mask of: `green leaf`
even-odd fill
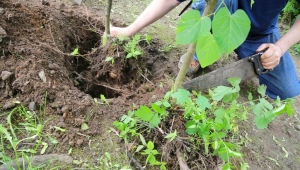
[[[58,144],[59,142],[54,138],[50,136],[48,136],[48,137],[52,144]]]
[[[238,86],[240,84],[241,80],[241,78],[237,77],[235,78],[229,78],[227,79],[230,84],[234,87]]]
[[[232,93],[230,94],[226,94],[223,98],[224,103],[228,103],[232,101],[234,99],[234,95]]]
[[[249,92],[248,96],[248,100],[251,101],[253,100],[253,96],[251,92]]]
[[[151,106],[154,111],[161,114],[162,112],[163,114],[163,111],[157,104],[153,103]]]
[[[235,49],[244,42],[250,30],[250,20],[247,15],[243,10],[238,10],[233,14],[231,15],[229,11],[226,7],[224,7],[219,10],[218,11],[214,17],[212,24],[212,28],[214,36],[215,36],[216,40],[223,51],[225,51],[228,56],[234,49]]]
[[[145,147],[143,145],[139,145],[136,150],[135,152],[139,152]]]
[[[200,108],[200,109],[204,111],[206,108],[211,109],[211,105],[208,99],[205,97],[201,95],[199,95],[195,102]]]
[[[253,109],[253,113],[258,116],[259,115],[262,113],[262,105],[263,104],[259,103],[255,105]]]
[[[209,32],[202,34],[201,35],[198,40],[196,46],[196,52],[198,59],[201,64],[201,67],[205,67],[212,64],[220,58],[223,53],[214,36]]]
[[[79,48],[77,48],[79,47],[75,48],[73,52],[72,51],[71,55],[78,55],[79,53]]]
[[[242,157],[243,155],[241,153],[237,152],[234,151],[229,149],[228,152],[229,150],[229,155],[235,157]]]
[[[294,114],[294,110],[293,107],[295,99],[287,99],[285,100],[286,104],[286,108],[285,106],[286,113],[289,115],[287,116],[292,116]]]
[[[153,115],[149,121],[149,125],[150,123],[149,127],[152,128],[157,127],[161,121],[159,115],[157,113],[153,114]]]
[[[222,166],[222,170],[231,170],[231,166],[232,167],[230,162],[228,163],[227,163],[223,165]]]
[[[230,161],[229,160],[229,154],[226,148],[224,148],[224,145],[222,149],[221,147],[217,153],[220,158],[226,162]]]
[[[160,167],[160,170],[167,170],[165,165],[163,163]]]
[[[192,135],[196,133],[197,129],[196,123],[193,121],[191,120],[187,122],[186,125],[186,130],[189,135]]]
[[[269,104],[271,103],[264,98],[262,98],[259,100],[260,102],[264,107],[265,108],[267,108],[269,110],[273,110],[273,108],[272,104]]]
[[[150,128],[157,127],[161,120],[160,119],[160,118],[157,113],[153,112],[151,109],[146,106],[142,106],[135,112],[135,116],[146,122],[147,122],[151,125],[149,125]]]
[[[146,143],[144,137],[140,134],[139,136],[142,143],[142,144],[146,146]]]
[[[176,32],[176,43],[181,44],[187,44],[196,43],[200,35],[206,32],[209,32],[211,28],[211,22],[210,18],[206,17],[202,17],[201,19],[200,12],[197,10],[190,10],[183,14],[182,16],[177,27]]]
[[[170,141],[170,142],[174,140],[174,139],[177,135],[177,130],[173,131],[175,132],[169,134],[164,137],[171,140]]]
[[[88,125],[86,123],[82,123],[84,124],[81,124],[81,130],[83,130],[84,131],[89,129]]]
[[[251,0],[250,6],[252,10],[252,7],[255,2],[254,0]]]
[[[190,93],[190,92],[184,89],[178,89],[178,91],[173,94],[172,93],[172,97],[176,99],[177,100],[177,104],[178,104],[180,105],[185,103],[186,102],[191,102]]]
[[[150,109],[146,106],[140,106],[140,107],[139,109],[135,111],[135,116],[136,116],[142,120],[147,121],[147,122],[150,121],[153,115],[153,113],[151,109]]]
[[[114,57],[106,57],[104,61],[107,62],[111,62],[113,65],[114,61]]]
[[[242,162],[244,163],[240,163],[240,169],[243,170],[248,170],[250,168],[248,163]]]
[[[152,141],[148,141],[147,148],[151,150],[155,149],[154,148],[154,145]]]
[[[259,89],[257,90],[259,94],[263,97],[265,97],[266,91],[266,86],[265,85],[261,85],[257,88]]]
[[[284,104],[281,104],[279,100],[279,103],[277,103],[278,108],[274,109],[273,112],[275,114],[278,116],[282,114],[286,113],[290,116],[292,116],[294,113],[293,105],[294,101],[294,99],[286,99]]]
[[[214,93],[212,97],[213,100],[218,101],[222,100],[223,97],[228,94],[232,92],[232,88],[224,86],[220,86],[216,87],[213,91],[214,91]]]
[[[67,132],[65,131],[67,130],[60,127],[54,126],[52,127],[59,131],[63,132]]]
[[[256,116],[254,120],[255,123],[258,129],[263,129],[267,128],[269,123],[270,123],[270,120],[268,119],[263,115],[258,115],[260,116]]]
[[[220,147],[220,141],[217,140],[212,143],[212,147],[215,151],[216,150]]]
[[[130,58],[133,57],[133,53],[128,53],[126,57],[126,58]]]

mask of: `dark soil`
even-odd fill
[[[70,5],[57,1],[42,1],[28,0],[24,1],[2,0],[0,4],[0,61],[1,78],[0,83],[0,113],[7,112],[18,105],[13,101],[19,101],[28,109],[36,111],[45,119],[45,130],[59,141],[59,145],[51,146],[46,150],[46,154],[55,153],[67,154],[70,148],[75,148],[71,155],[74,160],[82,159],[92,167],[100,164],[99,159],[106,151],[116,156],[125,149],[114,134],[108,133],[113,121],[117,120],[130,109],[149,104],[163,97],[165,93],[169,90],[178,71],[177,66],[178,59],[169,56],[177,56],[178,52],[175,48],[170,52],[160,50],[165,44],[156,36],[149,45],[146,41],[139,42],[144,54],[137,59],[125,59],[126,53],[123,48],[124,42],[114,40],[105,46],[101,46],[101,37],[104,31],[104,11],[77,5]],[[245,161],[249,163],[251,169],[300,169],[300,133],[298,127],[300,123],[299,119],[299,109],[296,107],[296,115],[290,118],[283,116],[273,122],[267,130],[257,130],[251,120],[240,128],[241,136],[247,140],[247,144],[244,148]],[[153,132],[149,138],[154,138],[159,150],[164,153],[163,160],[168,163],[168,169],[179,169],[176,154],[176,148],[184,149],[185,145],[181,142],[168,143],[158,132]],[[216,169],[220,163],[217,158],[203,155],[200,148],[196,153],[188,153],[187,157],[189,165],[192,169]],[[181,136],[185,136],[184,129],[184,123],[178,113],[174,120],[172,116],[162,126],[167,129],[172,124],[173,128],[178,130]],[[101,94],[107,98],[109,105],[95,103],[94,98],[99,98]],[[54,130],[53,125],[66,129],[65,133]],[[88,124],[89,129],[85,131],[80,128],[83,123]],[[71,53],[78,47],[80,55],[72,56]],[[114,63],[104,61],[107,57],[114,57]],[[74,164],[70,169],[83,167],[83,164]],[[124,25],[119,21],[112,20],[114,25]],[[0,117],[0,124],[5,122],[5,116]],[[248,86],[255,87],[255,83],[244,87],[246,92]],[[286,158],[283,148],[289,153]],[[295,106],[299,106],[298,100]],[[46,109],[40,112],[40,108]]]

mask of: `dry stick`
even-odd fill
[[[183,157],[185,157],[183,155],[177,147],[176,154],[179,164],[181,170],[190,170],[190,169],[187,165]]]
[[[192,60],[193,55],[195,54],[196,48],[196,43],[189,45],[189,47],[187,53],[179,72],[176,78],[174,85],[174,89],[173,89],[175,92],[181,87],[185,77],[190,64]],[[217,2],[217,0],[206,0],[207,4],[204,11],[203,16],[207,16],[211,14],[212,14]]]
[[[155,84],[150,81],[147,77],[140,72],[138,73],[152,85],[155,86]]]
[[[127,153],[131,161],[135,166],[138,170],[144,170],[144,169],[140,163],[139,164],[139,160],[138,162],[129,151]]]

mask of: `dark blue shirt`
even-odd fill
[[[266,34],[271,33],[273,29],[277,28],[277,24],[279,15],[280,13],[287,3],[288,0],[256,0],[251,9],[251,0],[239,0],[238,7],[239,9],[243,9],[247,14],[251,21],[251,27],[250,34]]]

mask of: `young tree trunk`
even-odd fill
[[[104,16],[106,16],[105,23],[105,32],[103,36],[102,43],[102,45],[106,45],[108,38],[110,35],[110,16],[112,4],[112,0],[107,0],[107,1],[106,15]]]
[[[185,59],[183,62],[182,67],[181,67],[179,72],[177,76],[174,84],[174,88],[173,89],[175,93],[180,87],[181,87],[187,72],[190,64],[192,60],[194,53],[195,55],[196,47],[196,43],[189,45]],[[212,14],[217,3],[217,0],[206,0],[207,4],[204,11],[203,16],[206,16]]]

